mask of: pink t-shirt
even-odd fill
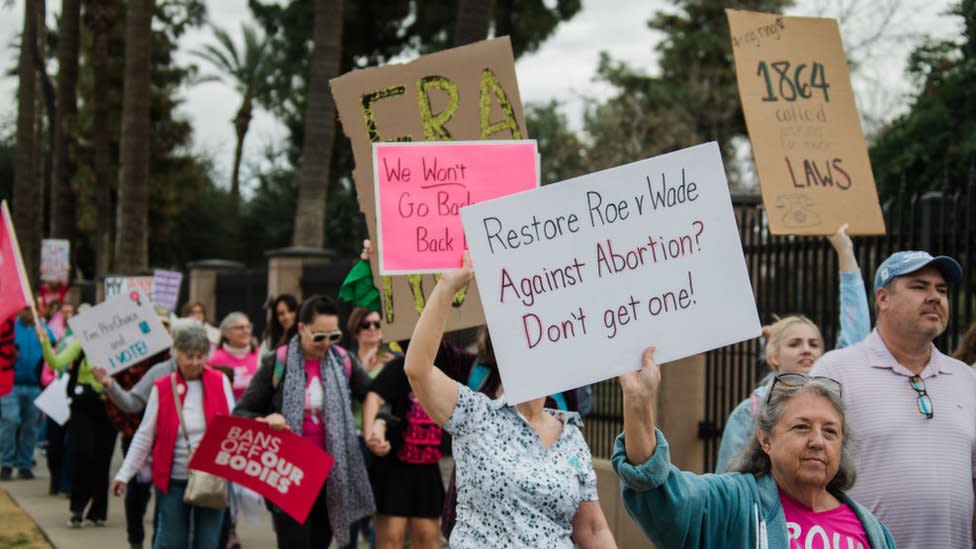
[[[859,519],[850,507],[843,503],[835,509],[819,512],[812,511],[794,500],[781,489],[779,492],[787,526],[790,549],[831,549],[835,548],[852,549],[869,549],[870,545]]]
[[[240,357],[235,356],[222,347],[214,351],[207,363],[209,366],[223,366],[232,369],[234,373],[232,387],[235,400],[239,400],[246,390],[250,382],[257,370],[260,356],[260,350],[256,348],[244,356]]]
[[[320,364],[318,360],[305,360],[306,382],[302,435],[305,440],[325,450],[325,427],[322,421],[322,413],[324,394],[320,376]]]

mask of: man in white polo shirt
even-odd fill
[[[869,508],[890,529],[899,549],[971,548],[973,539],[974,478],[976,474],[976,374],[971,367],[938,351],[931,341],[945,330],[948,317],[947,285],[961,281],[962,269],[954,259],[945,256],[935,257],[924,251],[907,251],[894,253],[879,266],[874,283],[877,317],[876,329],[861,343],[825,354],[815,364],[809,375],[830,377],[841,382],[852,438],[851,448],[858,476],[849,496]]]

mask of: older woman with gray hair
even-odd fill
[[[789,549],[800,547],[857,547],[880,549],[896,547],[888,529],[867,510],[843,493],[854,483],[855,471],[846,447],[849,438],[840,386],[835,380],[792,372],[776,376],[758,414],[755,434],[729,474],[702,475],[681,471],[671,463],[666,439],[655,426],[655,411],[660,375],[651,347],[644,351],[641,370],[620,376],[624,399],[624,433],[618,436],[611,462],[621,481],[624,505],[646,535],[658,548],[703,547]]]
[[[252,336],[252,324],[247,315],[241,312],[231,312],[222,321],[220,325],[221,338],[218,347],[213,353],[208,361],[207,365],[229,373],[232,379],[232,387],[235,399],[239,399],[245,392],[258,367],[260,352]]]
[[[176,366],[175,371],[158,379],[151,390],[143,418],[121,467],[112,483],[112,491],[119,496],[124,494],[126,486],[152,452],[152,479],[155,486],[158,512],[154,548],[178,547],[212,548],[218,545],[224,511],[198,507],[183,502],[183,496],[187,483],[189,458],[202,439],[207,426],[217,415],[228,415],[233,406],[233,396],[229,382],[223,374],[206,366],[210,345],[206,332],[200,326],[180,330],[174,337],[173,350]]]

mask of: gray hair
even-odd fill
[[[802,385],[788,386],[778,383],[772,388],[768,398],[764,398],[756,420],[756,431],[764,433],[767,437],[771,435],[775,426],[780,420],[787,403],[801,393],[808,392],[825,398],[840,415],[842,424],[842,440],[840,464],[836,476],[826,485],[829,490],[845,491],[852,487],[856,479],[856,469],[847,445],[851,439],[850,429],[846,417],[846,408],[838,386],[823,379],[810,377]],[[771,460],[762,448],[757,437],[754,433],[728,470],[760,476],[771,473]]]
[[[205,330],[202,326],[187,326],[177,331],[174,336],[173,349],[176,353],[183,354],[194,352],[198,352],[208,356],[211,349],[209,340]]]
[[[237,311],[228,314],[224,317],[219,326],[219,329],[222,335],[226,335],[234,326],[234,325],[238,320],[243,319],[249,322],[249,319],[245,313]]]

